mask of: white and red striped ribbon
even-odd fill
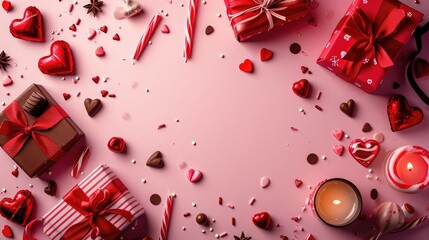
[[[196,11],[198,0],[190,0],[190,1],[187,18],[186,27],[185,44],[185,48],[184,52],[185,62],[189,59],[191,58],[192,52],[192,48],[193,38],[195,26],[196,15]]]
[[[159,24],[160,20],[161,22],[162,16],[159,14],[157,12],[151,20],[146,30],[142,36],[138,44],[133,57],[134,60],[138,60],[142,53],[146,47],[149,41],[156,29]]]
[[[169,195],[167,199],[167,200],[163,215],[162,223],[159,240],[167,240],[168,238],[168,231],[170,223],[170,219],[173,205],[173,196],[171,195]]]
[[[83,166],[89,158],[90,154],[90,151],[88,146],[81,154],[79,158],[75,163],[73,166],[71,173],[72,178],[73,177],[77,177],[78,173],[82,170]]]
[[[62,199],[58,204],[49,211],[43,218],[43,232],[51,239],[56,240],[60,240],[61,237],[70,226],[80,221],[85,217],[70,206]],[[97,168],[77,185],[89,196],[91,195],[100,188],[104,188],[108,184],[117,177],[109,167],[105,165],[102,165]],[[133,217],[132,222],[145,211],[143,207],[128,190],[127,190],[122,193],[120,197],[110,204],[106,209],[122,209],[130,211]],[[112,214],[106,217],[114,226],[121,230],[125,229],[129,222],[121,216],[115,215]],[[85,239],[92,239],[88,235]]]

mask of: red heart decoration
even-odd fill
[[[260,49],[260,59],[261,61],[265,61],[271,59],[273,55],[273,52],[270,50],[265,48],[261,48],[263,49]]]
[[[4,228],[3,226],[2,232],[3,236],[7,237],[8,238],[13,238],[13,233],[11,227],[8,225],[4,225]]]
[[[34,198],[29,190],[19,190],[13,199],[9,198],[5,198],[0,201],[0,214],[4,217],[11,221],[24,226],[27,224],[30,219],[33,210],[34,204]]]
[[[41,58],[38,63],[38,66],[42,73],[52,75],[62,75],[73,74],[75,70],[75,65],[73,55],[69,45],[67,42],[60,40],[52,43],[50,50],[50,55]]]
[[[108,148],[113,152],[120,153],[124,152],[126,148],[126,144],[124,140],[125,139],[123,139],[119,137],[113,137],[109,140],[108,144]]]
[[[428,76],[429,76],[429,64],[426,60],[419,58],[417,58],[413,63],[413,70],[416,78],[422,78]]]
[[[2,5],[3,9],[7,12],[11,11],[13,8],[11,2],[4,0],[2,3]]]
[[[29,41],[40,42],[44,42],[43,29],[43,20],[42,15],[39,10],[35,6],[31,6],[26,8],[22,19],[16,19],[12,21],[9,27],[12,35],[17,38]]]
[[[293,84],[292,89],[295,94],[299,96],[304,98],[308,98],[310,94],[311,90],[311,85],[307,79],[301,79]]]
[[[270,214],[266,212],[260,212],[262,213],[258,213],[253,216],[252,220],[255,225],[260,228],[267,230],[270,228],[271,220]]]
[[[247,72],[249,73],[253,72],[253,65],[252,61],[248,60],[250,59],[245,59],[244,62],[239,65],[239,69],[243,71],[243,72]]]
[[[356,161],[362,165],[362,166],[367,167],[374,161],[378,154],[380,150],[380,146],[378,142],[374,140],[368,140],[364,141],[360,139],[355,139],[350,143],[349,147],[349,151],[351,155]]]
[[[424,115],[420,108],[416,107],[410,107],[407,100],[404,96],[398,94],[391,97],[388,102],[387,111],[390,124],[393,132],[402,130],[416,125],[420,123],[423,119]]]
[[[101,32],[107,33],[108,28],[106,27],[108,26],[103,25],[105,26],[100,27],[100,31],[103,31]]]

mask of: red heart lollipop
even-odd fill
[[[0,201],[0,214],[4,217],[11,221],[24,226],[26,225],[30,218],[33,210],[34,202],[34,198],[29,190],[19,190],[13,199],[9,198],[5,198]]]
[[[353,158],[364,167],[367,167],[374,161],[378,154],[380,150],[380,146],[378,142],[374,140],[368,140],[364,141],[360,139],[355,139],[350,143],[349,147],[349,151]]]
[[[293,84],[292,89],[295,94],[299,96],[304,98],[308,98],[310,94],[311,90],[311,86],[308,80],[306,79],[301,79]]]
[[[399,131],[416,125],[420,123],[423,119],[423,113],[420,108],[414,107],[410,107],[407,100],[404,96],[398,94],[393,96],[389,99],[387,108],[388,116],[392,131]]]
[[[35,6],[31,6],[25,9],[24,15],[22,19],[16,19],[12,21],[9,28],[12,35],[17,38],[29,41],[40,42],[44,42],[43,31],[43,20],[42,15],[39,10]]]
[[[265,212],[260,212],[262,213],[258,213],[253,216],[252,220],[255,225],[260,228],[267,230],[270,228],[271,218],[269,213]]]
[[[50,49],[51,52],[50,55],[41,58],[38,63],[38,66],[42,73],[52,75],[62,75],[73,74],[75,70],[75,65],[73,55],[69,45],[67,42],[61,40],[53,42]]]

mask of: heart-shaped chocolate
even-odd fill
[[[252,61],[248,60],[250,59],[245,59],[243,63],[240,63],[239,68],[241,71],[249,73],[253,72],[253,65]]]
[[[75,70],[75,65],[73,55],[69,45],[67,42],[60,40],[53,42],[50,48],[50,55],[41,58],[38,63],[39,68],[42,73],[50,75],[62,75],[73,74]]]
[[[126,144],[124,139],[119,137],[112,137],[108,142],[108,147],[112,152],[121,153],[125,152],[126,148]]]
[[[350,99],[346,102],[348,103],[341,103],[340,106],[340,110],[348,116],[351,117],[355,116],[354,115],[355,103],[353,99]]]
[[[5,198],[0,201],[0,214],[4,217],[11,221],[24,226],[27,224],[30,219],[33,209],[35,200],[32,194],[29,190],[19,190],[13,199],[9,198]]]
[[[44,42],[43,29],[43,20],[42,15],[38,8],[34,7],[35,6],[30,6],[25,9],[24,14],[22,19],[16,19],[12,21],[9,27],[11,34],[16,38],[29,41],[40,42]]]
[[[253,223],[258,227],[262,229],[267,230],[270,228],[271,221],[271,217],[269,213],[267,212],[263,212],[259,213],[256,213],[252,218]]]
[[[349,151],[351,155],[356,161],[362,165],[362,166],[367,167],[374,161],[378,154],[380,150],[380,146],[378,142],[374,140],[368,140],[364,141],[360,139],[355,139],[350,143],[349,147]]]
[[[188,170],[187,176],[189,181],[193,183],[197,183],[198,182],[202,179],[203,175],[201,171],[197,170],[191,168],[191,169]]]
[[[391,127],[393,132],[402,130],[419,124],[423,119],[424,115],[420,108],[416,107],[410,107],[407,100],[404,96],[398,94],[391,97],[388,102],[387,109],[388,116]]]
[[[311,92],[311,86],[310,82],[306,79],[301,79],[293,84],[292,89],[295,94],[299,96],[304,98],[308,98]]]
[[[146,163],[147,166],[157,168],[162,168],[164,166],[164,162],[163,160],[162,153],[160,151],[156,151],[150,156]]]
[[[429,76],[429,63],[425,60],[421,58],[417,58],[413,63],[413,71],[417,79],[422,78],[428,76]]]
[[[84,104],[87,112],[90,117],[91,117],[95,116],[102,107],[102,103],[101,100],[97,99],[86,98],[84,101]]]
[[[49,195],[51,196],[55,196],[56,194],[57,189],[57,185],[55,181],[49,181],[47,187],[44,188],[44,192]]]

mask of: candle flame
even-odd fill
[[[407,169],[410,171],[413,170],[413,166],[412,163],[409,162],[407,165]]]
[[[342,202],[339,200],[333,200],[333,203],[334,205],[338,205]]]

